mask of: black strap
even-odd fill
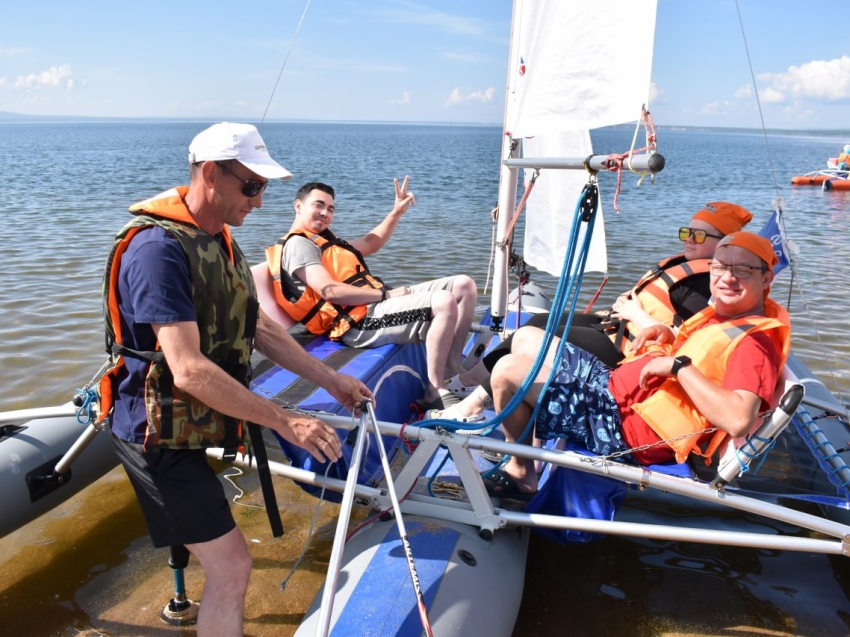
[[[625,333],[626,327],[628,322],[624,319],[620,319],[615,339],[614,344],[617,350],[622,352],[622,345]]]
[[[252,452],[257,461],[257,468],[266,509],[273,537],[281,537],[284,533],[282,522],[278,508],[261,427],[255,423],[248,423],[247,426],[251,441]]]
[[[160,350],[151,351],[135,350],[122,345],[114,341],[110,341],[107,346],[107,351],[114,354],[128,357],[153,363],[161,363],[165,361],[164,353]]]

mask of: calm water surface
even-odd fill
[[[4,257],[0,262],[0,410],[60,404],[91,378],[104,359],[99,281],[112,236],[129,218],[127,205],[187,180],[186,148],[191,138],[209,123],[119,123],[113,124],[0,125],[0,153],[5,160],[0,192]],[[660,131],[659,148],[668,161],[654,186],[626,175],[618,216],[611,210],[614,176],[601,176],[611,274],[603,300],[627,288],[650,264],[680,248],[675,230],[708,201],[730,199],[754,212],[753,230],[767,221],[775,195],[784,197],[788,232],[800,249],[797,277],[790,293],[795,351],[832,390],[850,395],[847,291],[850,287],[850,193],[825,193],[816,188],[790,188],[790,177],[822,166],[850,137],[782,134],[769,136],[775,180],[762,135],[748,132]],[[500,130],[492,127],[270,123],[261,130],[272,154],[296,175],[291,182],[271,185],[259,209],[234,234],[253,264],[290,224],[292,199],[301,182],[323,180],[337,188],[335,230],[343,236],[357,236],[374,226],[393,205],[393,177],[409,174],[417,200],[389,244],[369,261],[373,270],[395,285],[465,271],[484,286],[490,251],[490,217],[497,191]],[[610,539],[577,547],[553,547],[538,539],[533,543],[526,598],[516,635],[557,635],[575,613],[596,618],[575,634],[660,634],[672,630],[714,635],[724,626],[760,627],[781,634],[848,634],[850,608],[845,591],[846,565],[819,557]],[[71,634],[98,626],[109,634],[133,634],[129,626],[103,619],[140,593],[104,597],[92,592],[93,583],[139,581],[129,564],[148,563],[164,584],[150,600],[139,600],[134,612],[156,616],[171,577],[161,571],[162,554],[148,550],[136,508],[119,474],[108,486],[109,524],[111,542],[101,542],[104,510],[82,500],[73,510],[73,538],[42,527],[3,540],[0,555],[7,565],[29,559],[39,540],[49,542],[51,560],[24,584],[21,580],[0,580],[1,626],[22,611],[14,605],[24,592],[44,611],[17,624],[15,634]],[[270,597],[253,619],[252,634],[289,634],[304,606],[253,588],[250,597]],[[298,504],[288,526],[300,540],[263,564],[278,579],[305,539],[313,503]],[[593,133],[598,153],[627,150],[632,131],[607,130]],[[727,605],[729,614],[706,613],[705,604],[688,604],[678,593],[691,587]],[[774,285],[774,297],[788,301],[790,277],[786,271]],[[588,275],[585,296],[591,295],[600,277]],[[310,576],[320,583],[325,553]],[[292,501],[300,503],[298,491],[281,487]],[[55,582],[58,592],[38,583]],[[281,619],[281,603],[290,608]]]

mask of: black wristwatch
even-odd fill
[[[682,368],[686,367],[692,364],[691,358],[687,356],[679,356],[674,359],[671,371],[672,376],[677,377],[679,372]]]

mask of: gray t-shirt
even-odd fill
[[[295,271],[306,266],[317,264],[322,264],[321,250],[314,242],[307,238],[299,235],[296,235],[289,238],[284,247],[282,255],[282,269],[289,274],[302,292],[306,289],[306,284],[294,275]]]

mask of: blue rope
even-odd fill
[[[579,265],[574,271],[574,266],[582,219],[581,209],[586,197],[591,196],[586,185],[575,206],[573,221],[564,261],[545,330],[543,344],[528,376],[511,400],[500,413],[488,422],[481,435],[486,435],[496,428],[519,406],[530,389],[541,369],[555,336],[558,323],[569,301],[569,312],[564,334],[568,332],[576,306],[588,256],[594,223],[598,206],[598,196],[592,199],[592,213],[586,227],[585,236],[578,253]],[[450,431],[483,429],[480,423],[467,424],[447,419],[430,419],[421,421],[418,426],[434,428],[440,425]],[[566,339],[562,339],[554,360],[552,369],[543,389],[543,393],[554,378]],[[524,440],[533,429],[539,409],[538,403],[519,441]],[[510,457],[505,455],[501,461],[482,475],[486,478],[500,468]]]
[[[776,439],[765,438],[754,434],[745,438],[745,442],[740,447],[736,449],[736,459],[739,464],[739,472],[742,474],[752,470],[753,475],[757,475],[760,469],[764,463],[770,450],[775,446]],[[761,442],[768,443],[761,451],[757,450],[752,443],[752,439]],[[747,457],[750,461],[761,456],[759,462],[754,467],[740,458],[742,456]],[[753,451],[748,451],[749,447]]]
[[[825,455],[821,452],[821,448],[831,444],[827,441],[818,443],[812,439],[818,434],[825,435],[805,408],[799,407],[792,421],[799,434],[813,452],[817,451],[816,458],[821,468],[827,475],[830,482],[838,488],[838,493],[848,497],[847,489],[850,485],[850,481],[839,478],[836,474],[843,469],[848,469],[847,465],[836,467],[828,465],[827,460],[841,456],[835,453]],[[813,427],[810,432],[806,427]]]
[[[97,395],[94,389],[90,388],[86,389],[77,389],[77,396],[81,396],[82,402],[76,412],[76,418],[79,423],[84,424],[89,424],[95,421],[96,413],[93,406],[97,401]]]

